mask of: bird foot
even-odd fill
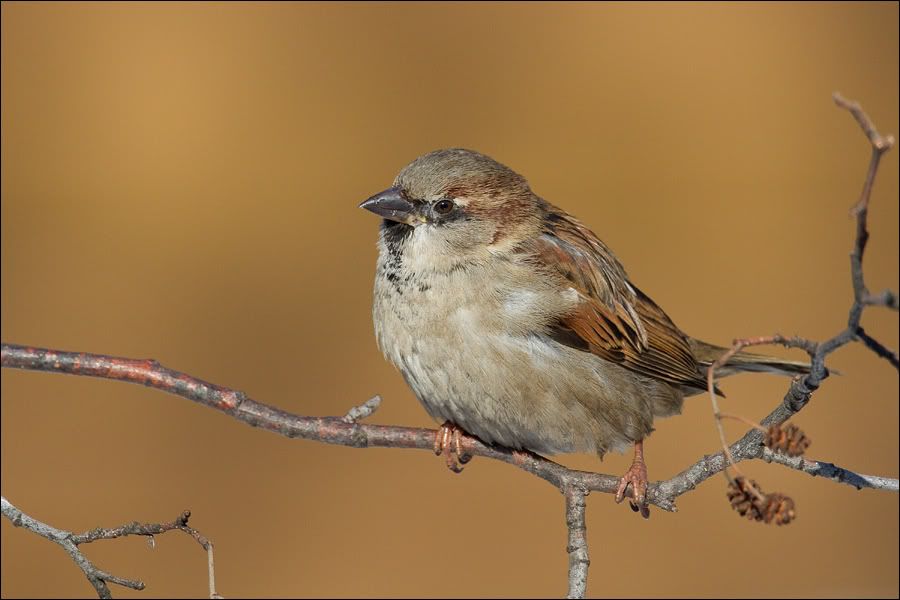
[[[466,453],[463,447],[466,434],[463,430],[448,420],[441,427],[435,434],[434,451],[436,455],[445,457],[446,464],[449,469],[455,473],[461,473],[465,464],[471,460],[472,456]]]
[[[648,484],[648,477],[646,465],[643,461],[636,458],[629,469],[620,480],[615,499],[616,503],[621,503],[626,496],[626,492],[630,483],[631,491],[629,502],[631,509],[635,512],[640,512],[643,518],[649,518],[649,509],[646,496]]]

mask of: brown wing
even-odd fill
[[[581,300],[576,309],[553,325],[552,336],[559,342],[594,354],[638,373],[671,383],[704,389],[706,384],[686,337],[652,300],[628,282],[626,273],[611,251],[589,230],[571,216],[548,205],[549,214],[543,234],[535,241],[536,258],[544,266],[555,270],[571,283]]]

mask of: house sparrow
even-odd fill
[[[418,158],[402,169],[391,187],[359,205],[382,217],[374,291],[373,316],[377,343],[388,360],[396,366],[430,415],[444,424],[435,445],[447,455],[449,467],[459,470],[449,452],[452,438],[460,459],[459,429],[488,443],[542,454],[622,451],[633,444],[634,462],[621,480],[615,500],[621,502],[631,484],[632,508],[647,516],[647,472],[643,457],[643,441],[653,430],[653,419],[680,413],[684,397],[705,392],[707,367],[727,350],[695,339],[683,333],[648,296],[632,283],[612,251],[578,220],[535,194],[521,175],[484,155],[465,149],[442,149]],[[806,364],[740,352],[719,372],[760,371],[791,374],[809,371]]]

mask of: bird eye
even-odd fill
[[[435,212],[441,215],[445,215],[451,212],[455,207],[454,203],[450,200],[445,199],[439,201],[435,203],[434,208]]]

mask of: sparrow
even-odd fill
[[[634,448],[633,464],[620,481],[615,500],[620,503],[630,490],[632,509],[649,516],[646,495],[648,479],[642,448],[656,418],[680,414],[684,398],[707,390],[707,367],[728,350],[693,338],[681,331],[658,305],[631,281],[615,254],[579,220],[535,194],[521,175],[487,156],[467,149],[441,149],[415,159],[401,170],[390,187],[359,204],[382,218],[374,287],[373,318],[377,344],[384,355],[398,370],[430,416],[442,424],[434,449],[445,454],[451,470],[461,470],[451,458],[451,443],[461,463],[466,461],[460,445],[461,432],[491,444],[542,454],[589,452],[600,455]],[[789,375],[808,372],[808,364],[744,352],[736,354],[717,374],[723,376],[743,371],[770,372]]]

